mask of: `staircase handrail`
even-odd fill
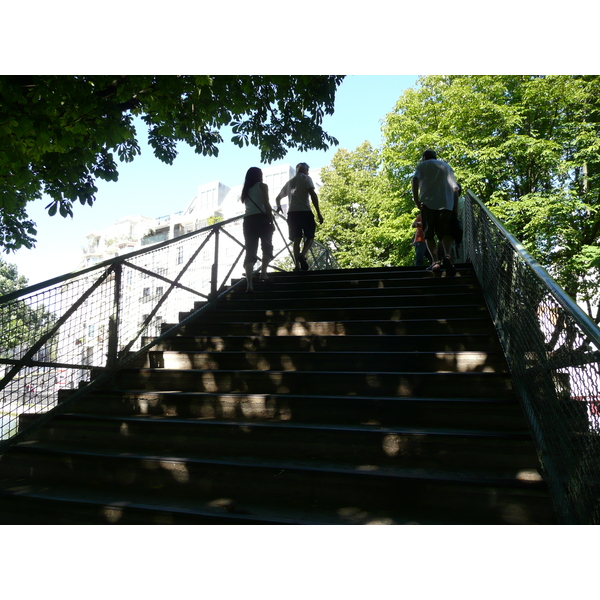
[[[70,272],[15,291],[4,295],[0,296],[0,304],[2,304],[37,291],[68,280],[85,275],[91,272],[110,267],[114,265],[131,259],[137,256],[175,244],[189,238],[196,236],[201,233],[224,227],[229,224],[238,221],[243,218],[243,214],[205,227],[171,239],[167,240],[138,249],[125,254],[114,257],[76,271]]]
[[[243,214],[191,232],[108,259],[83,269],[61,275],[0,297],[0,448],[15,441],[21,413],[40,414],[57,409],[56,393],[60,388],[89,388],[88,376],[93,370],[105,377],[140,356],[168,334],[172,334],[191,318],[212,307],[219,298],[241,282],[226,286],[245,251],[242,227]],[[292,257],[291,245],[277,221],[287,222],[281,214],[274,213],[276,225],[275,258],[286,252]],[[177,311],[189,309],[194,300],[201,302],[183,322]],[[313,261],[310,269],[320,269],[322,261]],[[315,243],[315,249],[329,253],[323,246]],[[284,270],[272,263],[273,270]]]
[[[467,191],[462,218],[464,231],[463,250],[467,262],[471,262],[482,286],[485,298],[504,350],[514,387],[528,421],[557,513],[562,523],[579,524],[600,524],[600,464],[597,459],[600,447],[600,330],[569,295],[563,290],[473,192]]]
[[[502,233],[509,243],[531,269],[535,275],[551,292],[565,309],[570,312],[581,327],[592,340],[600,347],[600,329],[592,320],[548,273],[530,254],[525,248],[506,228],[502,223],[485,205],[473,192],[467,190],[467,195],[472,201],[477,202],[481,209],[486,215]]]

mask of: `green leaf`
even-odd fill
[[[140,152],[133,115],[148,127],[150,143],[159,159],[171,165],[176,158],[178,143],[183,142],[205,156],[217,156],[222,138],[218,130],[233,121],[239,125],[235,142],[238,146],[252,144],[259,148],[265,162],[283,157],[289,148],[324,148],[336,141],[320,127],[322,114],[333,111],[336,90],[343,78],[339,76],[116,76],[112,75],[70,76],[27,76],[27,87],[23,88],[20,76],[1,76],[0,81],[4,119],[1,124],[0,172],[10,172],[10,177],[0,181],[0,194],[3,209],[16,217],[0,223],[0,245],[6,249],[31,244],[33,237],[27,226],[25,206],[45,192],[54,200],[47,208],[50,215],[72,215],[72,204],[77,200],[82,204],[93,205],[95,190],[92,185],[95,178],[118,182],[118,170],[109,152],[114,149],[121,162],[131,162]]]

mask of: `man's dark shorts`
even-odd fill
[[[436,234],[438,236],[438,240],[440,240],[447,235],[451,236],[452,214],[452,210],[435,210],[431,209],[424,205],[421,210],[423,225],[425,239],[434,240]]]
[[[304,237],[307,239],[314,239],[316,228],[316,224],[313,213],[310,211],[294,211],[288,212],[287,219],[288,219],[289,239],[292,240]]]

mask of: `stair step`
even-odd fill
[[[179,498],[172,498],[162,504],[156,502],[156,497],[148,494],[148,498],[132,501],[130,493],[118,493],[96,489],[88,491],[80,486],[69,488],[63,484],[52,486],[13,486],[4,490],[0,489],[0,525],[45,525],[49,523],[74,525],[110,524],[131,525],[135,524],[170,525],[209,525],[242,524],[262,525],[277,524],[322,524],[322,514],[314,521],[290,517],[286,515],[276,516],[272,514],[258,515],[260,506],[251,511],[236,508],[229,499],[217,499],[212,503],[184,502]],[[340,520],[331,520],[330,524],[345,524]]]
[[[375,297],[383,297],[387,295],[441,296],[448,292],[469,291],[481,294],[481,287],[476,277],[447,279],[432,278],[396,279],[379,278],[370,280],[348,279],[336,281],[300,277],[295,281],[288,281],[275,278],[271,281],[263,282],[255,278],[253,281],[254,293],[252,297],[305,297],[321,296],[325,298],[333,296],[351,297],[365,295]],[[249,300],[244,280],[241,284],[229,294],[231,301]],[[226,302],[226,296],[221,299]]]
[[[454,306],[462,306],[486,309],[484,298],[482,292],[469,292],[458,290],[453,293],[446,292],[445,294],[421,296],[404,294],[382,295],[378,292],[374,295],[330,296],[316,296],[312,293],[310,297],[303,298],[296,295],[283,297],[265,294],[258,298],[255,293],[248,299],[239,295],[229,295],[220,304],[216,310],[219,314],[224,311],[236,310],[278,310],[291,311],[312,309],[320,312],[324,310],[333,309],[337,310],[347,307],[350,296],[353,310],[363,309],[402,308],[436,308]]]
[[[95,391],[78,402],[77,409],[80,413],[121,416],[146,415],[212,419],[245,419],[251,422],[277,420],[312,423],[367,424],[386,426],[475,428],[492,430],[521,431],[527,427],[521,408],[514,397],[459,398],[411,397],[376,397],[281,394],[217,394],[201,392],[153,392],[130,390],[119,392],[112,390]]]
[[[366,298],[376,301],[391,297],[417,298],[432,295],[442,298],[446,294],[468,294],[474,298],[482,298],[482,292],[480,286],[474,281],[457,281],[453,284],[437,280],[421,281],[409,286],[402,282],[393,283],[386,281],[384,287],[382,282],[375,281],[367,282],[349,282],[345,288],[323,285],[309,288],[285,285],[279,282],[267,285],[255,280],[254,285],[254,292],[250,297],[245,291],[245,286],[227,295],[220,300],[222,306],[252,302],[253,303],[269,300],[279,302],[295,301],[297,303],[313,299],[331,300],[338,299],[347,304],[349,298],[356,299]],[[202,304],[197,302],[196,309]]]
[[[357,336],[346,335],[318,336],[314,335],[298,336],[262,336],[258,335],[248,336],[202,336],[178,335],[165,339],[153,347],[152,351],[261,351],[318,352],[322,351],[341,352],[362,350],[366,352],[380,351],[411,352],[457,352],[464,351],[497,353],[501,351],[497,335],[485,334],[476,334],[363,335]],[[141,341],[144,346],[151,342],[153,338],[145,338]]]
[[[392,518],[389,511],[368,511],[354,507],[331,508],[321,507],[314,503],[308,507],[279,507],[218,497],[206,500],[185,497],[180,494],[165,498],[161,504],[155,494],[138,492],[134,501],[130,493],[77,486],[51,485],[4,486],[0,485],[0,524],[18,525],[25,524],[124,524],[189,525],[194,524],[223,525],[227,524],[290,525],[330,525],[413,524],[436,525],[448,524],[440,514],[436,521],[423,518],[417,521],[410,515],[403,515],[395,511]]]
[[[524,413],[514,393],[504,356],[478,281],[469,265],[458,265],[457,277],[438,277],[420,268],[337,269],[324,272],[274,273],[269,282],[255,281],[255,293],[247,295],[243,284],[194,317],[205,301],[179,314],[186,326],[163,325],[162,331],[175,330],[88,395],[68,401],[75,391],[63,390],[58,399],[63,410],[0,455],[0,524],[77,524],[135,523],[170,524],[555,524],[556,517]]]
[[[96,485],[109,489],[139,489],[149,492],[154,490],[157,496],[179,494],[205,502],[215,498],[231,498],[237,505],[238,499],[275,505],[304,506],[314,504],[341,509],[351,507],[369,511],[411,512],[417,519],[443,510],[447,518],[463,519],[504,522],[508,519],[520,519],[529,523],[554,523],[553,512],[547,497],[547,488],[543,481],[494,476],[483,473],[389,467],[375,467],[367,464],[348,467],[320,461],[317,465],[307,462],[276,460],[265,461],[249,460],[238,457],[233,460],[186,458],[104,451],[100,452],[67,451],[46,447],[17,445],[3,470],[17,480],[22,472],[27,479],[42,483],[47,480],[60,479],[71,484],[78,482],[87,486]]]
[[[457,319],[468,313],[471,317],[489,317],[487,307],[478,305],[445,305],[436,306],[382,307],[375,306],[357,307],[280,309],[276,307],[265,309],[242,308],[238,309],[221,309],[215,312],[211,312],[209,316],[201,315],[200,321],[209,319],[212,324],[245,321],[249,321],[265,323],[284,323],[337,320],[346,321],[370,320],[374,321],[427,319],[438,320]],[[180,322],[193,314],[192,312],[182,312],[178,314]]]
[[[253,336],[260,335],[297,336],[316,335],[320,336],[341,335],[402,335],[465,334],[496,333],[490,318],[481,317],[471,318],[462,318],[415,319],[409,320],[348,320],[279,322],[267,323],[249,321],[221,323],[209,320],[190,323],[181,328],[181,332],[186,335],[242,335]],[[162,324],[162,332],[168,331],[173,325]]]
[[[122,389],[198,391],[225,393],[236,392],[259,393],[292,393],[311,394],[379,396],[385,395],[398,396],[451,397],[458,389],[464,398],[513,393],[510,378],[500,373],[447,373],[425,372],[397,372],[393,373],[332,371],[277,371],[221,370],[131,369],[123,368],[114,375],[115,386]]]
[[[215,352],[193,351],[151,351],[149,355],[148,366],[152,368],[181,369],[225,369],[275,371],[329,371],[342,370],[352,363],[355,371],[395,372],[402,371],[463,372],[508,372],[503,354],[486,352],[329,352],[307,352],[297,351],[267,352],[243,352],[223,351]]]
[[[248,456],[267,458],[276,455],[296,460],[323,459],[347,463],[362,463],[430,468],[450,468],[529,471],[534,472],[539,468],[539,461],[528,431],[513,432],[397,427],[383,427],[371,425],[329,425],[281,421],[259,422],[211,420],[170,417],[120,417],[77,414],[66,414],[56,418],[51,424],[32,437],[30,441],[45,442],[63,446],[77,444],[77,448],[100,449],[107,447],[118,447],[125,451],[155,451],[171,453],[192,453],[203,457]]]
[[[402,285],[425,284],[438,285],[442,283],[450,285],[459,285],[465,281],[478,281],[471,266],[455,265],[457,269],[457,275],[453,277],[437,277],[432,273],[424,269],[405,269],[385,267],[378,269],[363,269],[353,270],[349,269],[314,271],[301,273],[289,272],[279,272],[270,274],[271,282],[256,282],[264,288],[270,285],[285,286],[298,288],[305,287],[318,287],[324,285],[334,285],[341,289],[352,285],[356,286],[369,285],[372,281],[383,287],[387,285]],[[233,280],[233,284],[240,280]]]

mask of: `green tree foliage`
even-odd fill
[[[0,356],[6,356],[7,351],[20,346],[26,346],[32,343],[56,321],[56,317],[42,306],[32,307],[25,301],[0,302]],[[17,291],[26,287],[28,282],[26,278],[19,275],[15,265],[0,259],[0,297]]]
[[[423,150],[431,148],[452,165],[463,188],[473,190],[516,236],[569,294],[581,300],[598,302],[599,291],[600,187],[600,76],[428,76],[420,79],[416,88],[407,90],[398,101],[393,112],[387,115],[384,127],[383,161],[392,182],[400,190],[408,188],[413,171]]]
[[[215,214],[207,218],[207,225],[213,225],[222,221],[223,221],[223,217],[220,215]]]
[[[0,296],[2,296],[24,288],[27,286],[28,280],[24,277],[19,275],[16,265],[7,262],[0,258]]]
[[[92,205],[97,191],[95,180],[118,181],[117,159],[129,163],[140,153],[133,117],[140,117],[148,127],[149,141],[156,156],[170,165],[177,155],[177,142],[186,142],[202,155],[216,156],[222,139],[220,130],[229,125],[233,133],[232,141],[241,147],[251,144],[259,148],[263,163],[281,159],[289,149],[326,149],[338,141],[322,130],[323,115],[333,113],[335,92],[344,77],[338,76],[1,76],[0,81],[0,244],[6,251],[33,246],[37,230],[27,215],[27,203],[46,194],[52,201],[47,207],[50,215],[72,216],[74,202]]]
[[[346,268],[412,264],[411,227],[414,204],[408,195],[399,193],[382,173],[380,153],[366,141],[353,152],[343,149],[336,152],[330,166],[321,171],[323,186],[319,193],[320,205],[325,222],[317,228],[316,239],[333,250],[341,267]]]

